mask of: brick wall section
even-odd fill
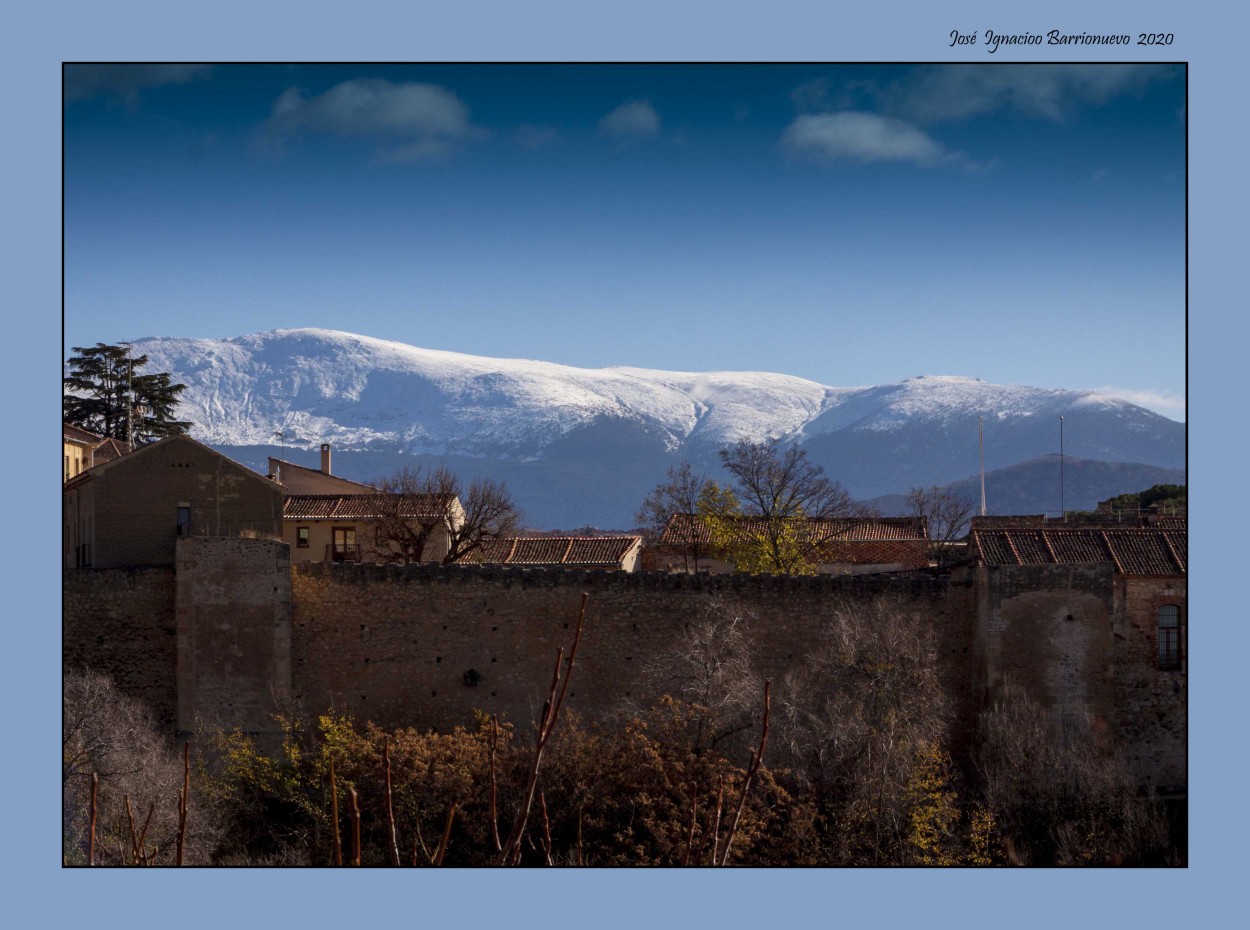
[[[290,700],[291,666],[291,622],[290,556],[287,544],[272,540],[194,537],[177,540],[176,579],[178,730],[188,732],[194,730],[197,714],[213,722],[272,737],[278,732],[271,715]]]
[[[1117,581],[1117,593],[1121,608],[1115,616],[1116,680],[1118,722],[1130,764],[1163,794],[1183,792],[1187,783],[1187,717],[1188,621],[1185,578],[1130,578]],[[1157,610],[1166,603],[1180,607],[1181,670],[1162,671],[1157,668]]]
[[[844,600],[894,594],[913,606],[933,628],[960,715],[966,720],[976,693],[971,644],[971,597],[968,589],[949,589],[945,579],[926,574],[844,578],[755,577],[502,568],[497,566],[393,566],[298,564],[292,574],[293,682],[297,699],[310,711],[334,704],[382,724],[447,727],[470,723],[477,708],[526,725],[540,713],[558,647],[570,644],[582,590],[589,593],[587,623],[568,706],[591,715],[613,709],[626,699],[643,703],[659,695],[642,693],[642,672],[647,659],[671,649],[687,623],[697,620],[714,593],[747,603],[758,617],[751,636],[764,673],[776,680],[802,656],[836,606]],[[473,669],[482,676],[481,684],[467,688],[463,675]]]
[[[175,579],[173,567],[90,570],[70,570],[63,572],[63,665],[68,669],[84,667],[110,675],[121,690],[148,703],[163,727],[173,729],[176,710],[176,632],[174,619]]]

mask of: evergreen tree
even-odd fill
[[[67,422],[103,436],[125,441],[131,438],[138,444],[189,431],[191,423],[174,419],[179,397],[186,385],[173,383],[169,373],[139,373],[149,360],[147,354],[131,358],[126,346],[98,343],[93,347],[72,347],[76,354],[68,360],[69,374],[64,378],[63,419]]]

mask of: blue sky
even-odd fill
[[[431,348],[595,366],[782,371],[834,385],[876,384],[921,374],[962,374],[996,382],[1110,390],[1179,420],[1185,416],[1185,73],[1176,65],[1009,65],[885,66],[69,66],[65,73],[65,346],[155,336],[225,337],[301,325],[341,329]]]

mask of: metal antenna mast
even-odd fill
[[[978,426],[980,457],[980,516],[986,516],[986,503],[985,482],[984,459],[983,422],[983,418],[978,416]]]
[[[127,443],[133,450],[133,409],[134,405],[133,394],[133,361],[131,353],[131,343],[127,341],[123,343],[126,347],[128,369],[127,392],[126,398],[127,402]]]
[[[1061,502],[1061,518],[1066,522],[1066,512],[1064,492],[1064,418],[1061,414],[1059,418],[1060,432],[1060,480]]]

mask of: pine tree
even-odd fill
[[[67,422],[103,436],[139,444],[190,430],[191,422],[174,419],[179,397],[186,385],[173,383],[170,373],[139,373],[149,360],[147,354],[131,357],[126,346],[98,343],[93,347],[72,347],[76,354],[68,360],[69,374],[64,378],[63,419]]]

